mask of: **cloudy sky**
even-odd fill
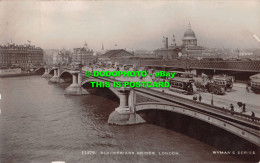
[[[64,47],[68,49],[75,47],[81,47],[86,41],[91,49],[100,50],[103,42],[106,49],[125,48],[128,50],[139,49],[145,49],[152,50],[162,46],[162,36],[168,36],[170,41],[173,33],[177,42],[180,46],[183,34],[188,27],[190,21],[192,30],[195,32],[199,45],[207,47],[248,48],[260,47],[260,43],[253,38],[254,34],[260,38],[260,0],[254,0],[235,1],[227,0],[223,1],[205,0],[194,0],[184,1],[180,0],[178,1],[95,1],[25,1],[21,2],[17,1],[0,1],[0,45],[12,41],[19,44],[24,44],[30,39],[31,43],[46,49],[54,48],[59,49]]]

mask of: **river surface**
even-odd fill
[[[108,116],[119,104],[111,99],[94,95],[76,96],[67,96],[63,95],[64,89],[69,85],[65,84],[59,85],[49,84],[47,79],[42,78],[39,76],[22,77],[6,78],[0,79],[0,91],[1,95],[0,106],[1,111],[0,120],[0,163],[16,162],[23,163],[36,162],[36,163],[56,161],[75,162],[95,162],[99,163],[104,162],[187,162],[232,161],[238,162],[240,159],[227,155],[214,155],[211,153],[217,149],[192,138],[164,128],[150,124],[145,124],[129,126],[116,126],[107,124]],[[134,152],[134,155],[130,154],[111,154],[101,155],[100,152]],[[136,152],[154,152],[155,155],[142,155]],[[169,153],[174,155],[160,155],[164,152]]]

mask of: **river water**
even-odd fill
[[[42,78],[39,76],[29,76],[23,77],[6,78],[0,79],[0,91],[1,95],[0,106],[1,111],[0,120],[0,162],[49,162],[54,161],[77,162],[179,162],[226,161],[239,161],[239,159],[228,155],[213,155],[212,152],[217,149],[201,142],[197,140],[181,134],[152,124],[145,124],[129,126],[116,126],[107,124],[108,115],[120,104],[110,99],[94,95],[76,96],[67,96],[63,95],[64,89],[69,85],[65,84],[59,85],[49,84],[47,79]],[[134,152],[134,155],[130,154],[110,154],[102,155],[101,152]],[[136,152],[154,152],[155,155],[146,155]],[[171,152],[172,155],[160,155],[164,152],[166,154]]]

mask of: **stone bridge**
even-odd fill
[[[120,81],[111,78],[85,77],[83,73],[79,70],[61,69],[54,67],[50,69],[46,68],[45,73],[43,77],[51,77],[50,82],[58,83],[66,81],[65,77],[69,77],[72,78],[72,84],[65,90],[65,94],[78,95],[87,94],[87,91],[82,87],[91,82],[109,82],[110,86],[109,89],[120,99],[120,105],[109,115],[108,124],[126,125],[144,123],[144,119],[138,114],[140,111],[161,110],[176,113],[208,123],[234,134],[260,147],[260,118],[256,117],[252,117],[244,114],[232,111],[215,106],[187,99],[174,95],[147,88],[129,88],[127,87],[113,88],[112,83]]]

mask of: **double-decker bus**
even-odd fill
[[[250,82],[251,90],[256,93],[258,93],[256,94],[260,93],[260,74],[255,74],[257,75],[250,76]]]
[[[256,94],[260,93],[260,79],[251,79],[250,86],[251,84],[251,90],[256,93],[258,93]]]
[[[174,72],[175,74],[174,78],[168,78],[168,79],[170,83],[170,87],[168,88],[172,91],[174,91],[186,94],[193,94],[193,87],[192,83],[194,82],[193,78],[193,74],[192,73],[176,71],[171,71],[169,72]]]
[[[233,80],[234,77],[225,75],[214,75],[213,78],[213,80],[217,82],[224,83],[225,87],[225,90],[232,89],[233,85],[234,78]],[[222,85],[221,83],[220,85]]]
[[[186,78],[182,78],[176,77],[172,79],[170,79],[170,85],[169,89],[172,91],[180,92],[186,94],[193,94],[193,89],[192,82],[193,84],[193,79]]]

